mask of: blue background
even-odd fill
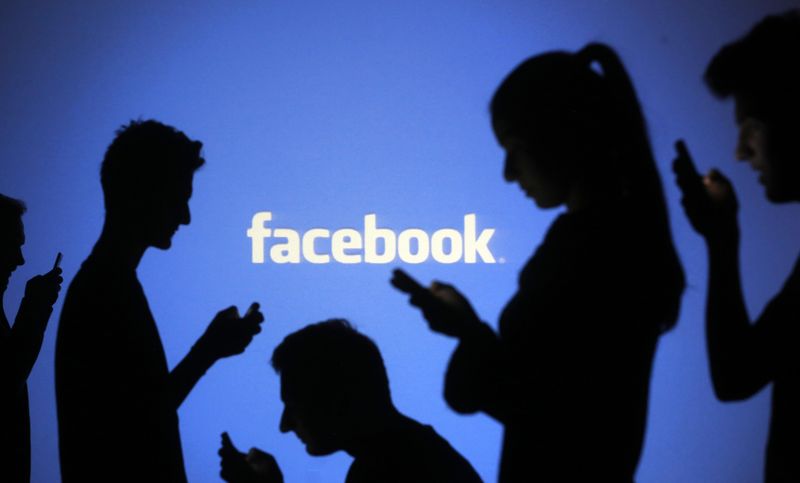
[[[683,218],[669,168],[674,138],[685,137],[702,170],[717,165],[732,176],[742,202],[744,285],[751,314],[758,312],[782,284],[798,252],[797,206],[770,206],[749,167],[731,161],[736,134],[731,104],[715,101],[699,81],[712,53],[766,14],[788,9],[794,1],[668,0],[647,2],[620,1],[408,1],[400,2],[92,2],[2,2],[0,18],[0,192],[26,200],[27,263],[13,274],[5,302],[11,319],[28,278],[49,268],[57,251],[63,251],[65,279],[69,282],[99,234],[103,216],[98,164],[117,127],[133,118],[157,118],[204,142],[207,165],[195,177],[192,224],[176,233],[171,251],[148,251],[139,270],[172,367],[179,361],[219,309],[260,300],[266,317],[265,329],[242,356],[221,361],[202,380],[180,410],[185,459],[191,482],[217,481],[219,432],[227,430],[242,450],[254,445],[276,454],[288,482],[342,482],[351,458],[344,454],[312,459],[293,435],[279,434],[278,379],[268,364],[272,349],[285,335],[306,324],[334,316],[347,317],[381,346],[398,408],[410,416],[432,425],[469,459],[487,482],[496,480],[501,428],[485,416],[461,417],[448,410],[441,396],[442,376],[454,342],[429,332],[421,319],[388,284],[391,265],[252,265],[246,230],[255,211],[273,211],[274,225],[299,229],[361,227],[364,214],[377,212],[379,227],[435,229],[460,225],[465,213],[478,213],[478,226],[497,229],[490,248],[505,264],[441,265],[431,262],[406,268],[421,280],[450,280],[469,296],[481,316],[493,323],[515,287],[516,275],[557,213],[540,211],[501,175],[503,155],[489,129],[487,104],[498,82],[527,55],[558,48],[573,50],[592,40],[605,41],[618,48],[639,89],[666,189],[676,241],[689,281],[678,327],[662,338],[654,370],[647,438],[638,474],[640,482],[751,482],[760,479],[768,418],[769,390],[745,403],[720,404],[712,394],[707,368],[702,319],[706,271],[705,248]],[[33,482],[58,481],[53,361],[57,319],[54,315],[30,380]],[[120,454],[120,471],[137,463]]]

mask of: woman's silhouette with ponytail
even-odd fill
[[[393,284],[412,294],[411,303],[420,307],[434,330],[460,339],[446,374],[445,397],[452,408],[461,413],[485,412],[505,426],[500,482],[575,481],[633,482],[643,442],[652,362],[659,335],[675,325],[685,279],[670,236],[666,207],[645,124],[631,81],[615,52],[605,45],[591,44],[577,53],[553,52],[532,57],[514,69],[498,88],[491,103],[492,126],[505,155],[504,178],[517,183],[542,209],[566,206],[520,274],[518,289],[501,314],[498,334],[479,319],[467,301],[452,286],[435,282],[430,289],[411,289],[403,272],[396,272]]]

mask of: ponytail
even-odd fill
[[[590,43],[573,55],[585,69],[592,69],[593,63],[598,65],[610,96],[609,105],[614,112],[619,131],[631,137],[616,143],[621,150],[618,168],[630,197],[629,202],[636,204],[635,208],[651,221],[648,228],[663,245],[656,248],[656,263],[664,277],[664,286],[669,288],[663,299],[669,306],[660,327],[662,332],[670,329],[677,320],[681,294],[685,287],[684,274],[672,241],[666,204],[660,179],[640,104],[630,77],[616,52],[607,45],[599,43]]]

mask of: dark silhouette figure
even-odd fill
[[[499,481],[504,482],[632,482],[639,459],[645,430],[651,366],[659,335],[675,324],[684,283],[683,273],[672,243],[663,194],[639,104],[627,73],[615,53],[607,45],[591,44],[576,53],[550,52],[525,60],[501,84],[490,103],[494,134],[506,153],[504,178],[517,184],[541,209],[566,206],[521,272],[518,289],[501,314],[498,334],[479,319],[467,300],[450,285],[436,282],[424,289],[398,269],[391,283],[412,295],[410,302],[421,309],[433,330],[460,340],[447,369],[444,398],[459,413],[484,412],[505,426]]]
[[[285,406],[279,426],[282,432],[293,431],[304,444],[309,455],[320,456],[343,450],[355,458],[346,477],[346,483],[473,483],[482,481],[469,463],[429,426],[423,425],[401,414],[392,403],[386,371],[380,353],[374,342],[351,327],[346,320],[334,319],[308,326],[286,337],[273,353],[272,364],[281,377],[281,397]],[[254,448],[247,456],[238,452],[223,433],[222,460],[222,478],[232,483],[252,482],[275,483],[283,481],[274,458]]]
[[[193,173],[205,162],[200,155],[201,144],[171,127],[152,120],[133,122],[121,129],[107,151],[100,171],[106,209],[105,225],[93,250],[70,285],[61,316],[56,349],[56,381],[62,482],[186,482],[179,432],[177,410],[199,379],[218,359],[243,352],[260,327],[263,317],[254,303],[243,318],[233,306],[218,313],[185,358],[169,372],[160,336],[135,270],[148,246],[167,250],[178,227],[189,224]]]
[[[62,283],[59,254],[54,268],[46,274],[35,276],[27,282],[24,296],[17,313],[13,327],[10,327],[5,311],[3,300],[11,274],[15,269],[25,263],[22,253],[25,238],[22,217],[26,207],[19,201],[0,194],[0,481],[11,483],[30,482],[30,436],[27,379],[38,356],[46,327]]]
[[[772,412],[766,458],[765,482],[800,482],[800,333],[800,260],[782,289],[752,324],[743,299],[739,263],[739,229],[737,215],[738,203],[731,183],[717,170],[711,170],[704,178],[699,175],[684,144],[680,141],[674,167],[682,191],[685,211],[694,229],[705,238],[709,255],[709,275],[706,314],[707,345],[714,391],[721,401],[747,400],[772,382]],[[726,46],[713,58],[705,74],[706,82],[714,93],[721,98],[734,97],[739,135],[736,152],[738,158],[751,164],[757,172],[770,202],[781,203],[800,201],[800,11],[796,10],[779,16],[768,16],[744,38]]]

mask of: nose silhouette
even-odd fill
[[[292,417],[288,408],[284,407],[284,409],[281,416],[279,428],[282,433],[286,433],[294,429],[294,422]]]
[[[508,182],[512,182],[517,179],[517,175],[516,168],[514,164],[513,160],[509,154],[507,153],[505,157],[504,168],[503,173],[504,179]]]
[[[180,222],[181,225],[189,225],[191,221],[191,215],[189,207],[187,203],[184,207],[181,213]]]

